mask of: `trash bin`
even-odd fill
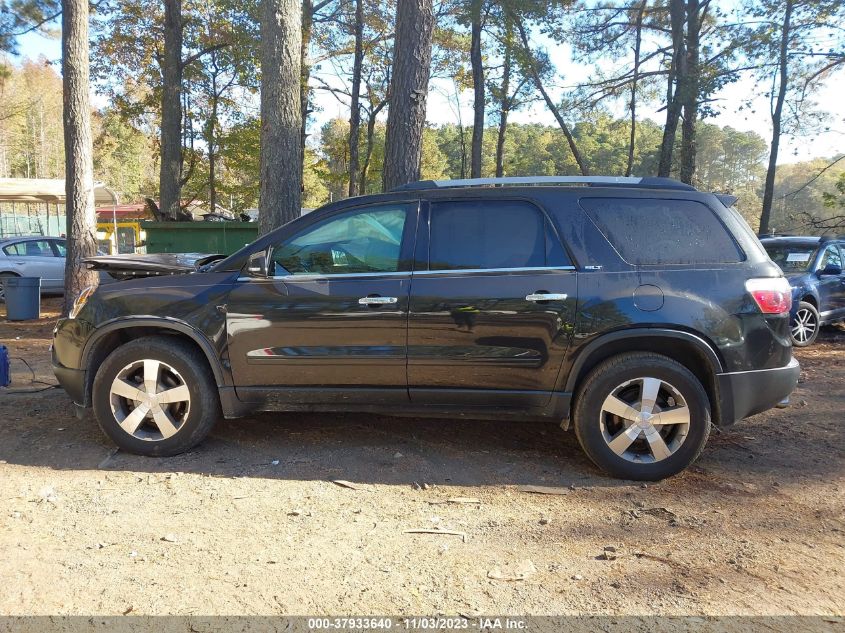
[[[36,319],[40,318],[40,295],[41,277],[6,277],[3,282],[5,287],[5,297],[7,312],[7,320],[14,321]]]

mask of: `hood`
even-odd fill
[[[199,272],[206,265],[225,258],[227,256],[220,254],[186,253],[163,253],[159,254],[98,256],[82,260],[88,264],[90,269],[104,271],[117,279],[125,279],[163,275],[184,274]]]

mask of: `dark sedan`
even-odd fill
[[[821,326],[845,319],[845,275],[843,271],[843,259],[845,255],[845,239],[826,237],[784,237],[761,238],[762,243],[773,261],[780,266],[792,286],[793,296],[791,319],[791,332],[794,345],[802,347],[810,345],[815,341]]]

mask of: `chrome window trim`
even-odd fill
[[[293,274],[262,277],[239,276],[236,281],[247,281],[256,279],[261,280],[267,280],[286,281],[284,280],[312,281],[366,277],[402,278],[411,276],[411,271],[401,271],[397,272],[369,272],[353,273],[307,274],[293,275]]]
[[[415,271],[413,275],[425,276],[447,274],[469,274],[492,273],[524,272],[541,271],[575,271],[577,267],[570,265],[565,266],[551,266],[529,267],[495,268],[469,269],[453,269],[435,270]]]
[[[401,278],[405,277],[458,274],[505,273],[513,272],[576,271],[576,266],[570,266],[540,267],[492,268],[486,269],[460,269],[438,270],[391,272],[341,273],[333,274],[282,275],[279,276],[259,277],[239,276],[237,282],[256,280],[295,281],[315,281],[337,279],[345,279],[365,277]]]

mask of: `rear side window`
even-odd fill
[[[37,257],[53,257],[54,253],[48,240],[29,240],[12,244],[12,245],[3,248],[5,254],[9,256],[24,257],[30,256]]]
[[[709,207],[696,201],[667,199],[589,198],[581,198],[580,204],[598,228],[626,262],[635,265],[732,263],[743,261],[742,253],[724,226]]]
[[[552,233],[542,212],[532,204],[522,201],[464,200],[432,203],[429,255],[431,270],[494,269],[526,268],[568,265],[569,261],[562,249],[556,236]]]

